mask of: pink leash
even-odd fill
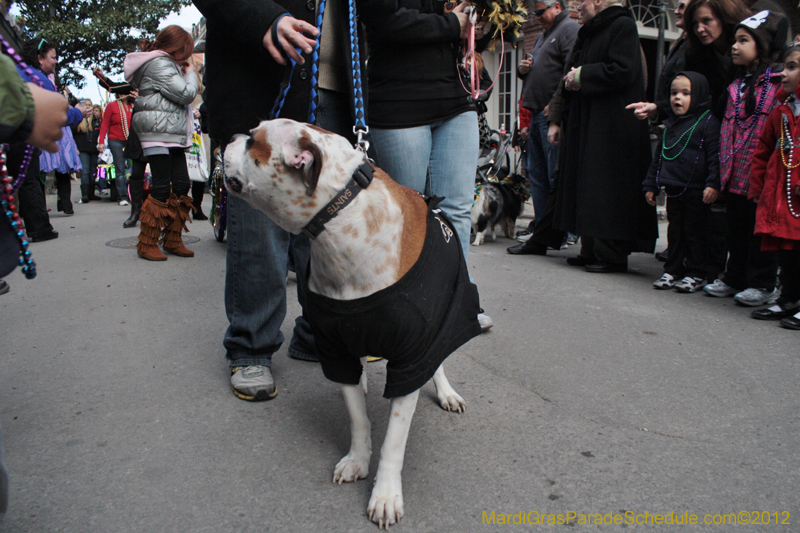
[[[477,17],[473,7],[469,14],[470,20],[470,27],[467,41],[468,45],[465,60],[469,65],[471,90],[464,86],[463,81],[459,75],[462,86],[470,95],[475,100],[491,91],[498,78],[503,65],[504,49],[504,44],[503,33],[500,31],[501,53],[497,71],[490,86],[483,92],[480,91],[479,75],[475,58],[475,24]]]

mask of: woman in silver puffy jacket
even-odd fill
[[[189,210],[193,209],[192,198],[187,195],[190,185],[184,150],[191,142],[190,105],[198,92],[198,78],[193,64],[188,61],[194,49],[194,43],[190,34],[178,26],[172,25],[161,30],[154,41],[143,41],[139,47],[144,51],[127,54],[124,63],[125,78],[133,87],[139,90],[132,120],[132,127],[139,137],[144,155],[148,158],[152,176],[152,191],[142,206],[140,217],[141,226],[137,251],[139,256],[152,261],[162,261],[168,259],[159,248],[159,242],[166,251],[182,257],[193,257],[194,253],[183,245],[181,233],[186,230],[185,224],[189,217]]]

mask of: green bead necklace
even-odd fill
[[[710,112],[710,110],[706,110],[698,119],[693,126],[689,129],[671,146],[666,146],[666,142],[667,130],[665,130],[662,140],[662,149],[661,154],[664,159],[671,161],[679,157],[687,147],[693,133],[698,125]],[[680,144],[683,141],[684,137],[687,137],[685,142],[678,153],[672,157],[666,156],[666,151],[674,148]]]

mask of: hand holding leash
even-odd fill
[[[460,2],[451,12],[457,16],[460,24],[461,30],[460,38],[465,39],[469,37],[470,31],[473,24],[472,19],[476,17],[473,6],[467,2]]]
[[[317,41],[305,35],[317,36],[318,31],[314,26],[304,21],[296,19],[288,15],[284,15],[276,20],[264,36],[262,40],[264,46],[276,62],[282,65],[287,65],[287,56],[302,65],[305,61],[300,53],[310,54]]]

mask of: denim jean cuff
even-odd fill
[[[226,358],[229,360],[229,368],[252,366],[264,366],[271,367],[271,355],[261,357],[243,356],[237,358],[231,354],[227,354]]]
[[[290,357],[301,360],[311,362],[319,362],[318,356],[312,351],[309,353],[295,349],[290,346],[288,349],[288,353]]]

